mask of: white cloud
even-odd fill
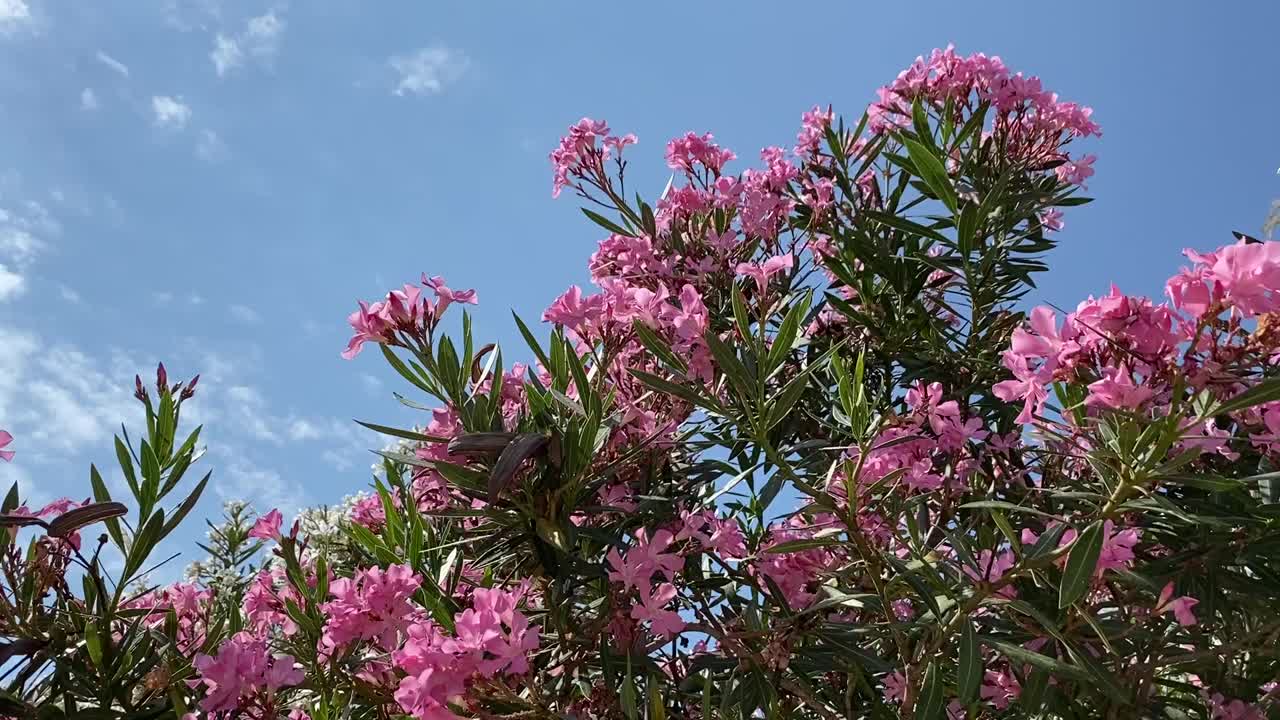
[[[80,95],[80,106],[82,110],[90,111],[95,110],[100,106],[95,92],[90,88],[84,88]]]
[[[466,55],[459,51],[439,45],[433,45],[416,51],[410,54],[392,57],[389,61],[390,66],[399,74],[399,81],[393,92],[397,95],[403,96],[407,94],[424,95],[433,95],[441,93],[446,86],[458,80],[468,67],[470,62]]]
[[[220,33],[216,35],[214,48],[210,53],[210,58],[214,65],[216,74],[221,78],[228,72],[243,65],[243,52],[240,48],[237,40]]]
[[[307,499],[305,493],[300,491],[300,482],[289,483],[277,471],[259,466],[241,451],[228,449],[219,449],[217,454],[224,459],[218,471],[218,481],[213,487],[222,500],[247,500],[260,509],[278,508],[287,515],[291,515],[302,509]]]
[[[229,404],[229,411],[236,426],[258,440],[279,444],[281,440],[273,428],[280,426],[280,422],[270,417],[265,399],[257,389],[250,386],[234,385],[229,388],[226,393]]]
[[[136,413],[127,383],[117,381],[101,370],[98,363],[74,347],[62,346],[47,347],[35,335],[15,329],[0,327],[0,414],[10,426],[19,428],[13,433],[26,439],[24,443],[37,457],[77,451],[110,437],[111,430],[118,422]]]
[[[210,53],[210,58],[219,77],[223,77],[234,70],[242,68],[247,59],[252,59],[269,66],[279,51],[280,43],[285,27],[285,21],[272,10],[266,14],[248,19],[243,31],[231,36],[220,32],[215,35],[213,48]]]
[[[261,317],[259,313],[252,308],[244,305],[237,304],[230,306],[229,311],[234,319],[244,324],[255,325],[261,323]]]
[[[13,213],[0,207],[0,302],[11,300],[24,294],[28,286],[26,275],[37,257],[46,247],[46,243],[34,235],[32,231],[55,235],[61,228],[43,206],[33,200],[19,205],[19,210]]]
[[[130,76],[130,69],[123,63],[99,49],[95,56],[98,61],[110,69],[124,77]]]
[[[384,384],[380,378],[368,373],[359,373],[360,380],[366,391],[370,394],[376,394],[382,391]]]
[[[168,96],[152,96],[152,107],[154,115],[154,124],[158,127],[179,130],[183,129],[191,119],[192,111],[181,99]]]
[[[65,285],[59,285],[59,293],[61,298],[70,303],[77,304],[81,302],[81,297],[77,291],[72,288]]]
[[[4,220],[3,211],[0,211],[0,256],[6,257],[17,265],[24,266],[29,265],[45,247],[44,243],[25,230],[5,223]]]
[[[20,296],[25,293],[26,287],[26,283],[24,277],[15,271],[8,268],[4,263],[0,263],[0,302],[4,302]]]
[[[198,294],[193,293],[187,299],[189,304],[194,305],[201,305],[204,301],[203,297]]]
[[[311,440],[320,438],[323,434],[320,428],[309,420],[299,418],[294,420],[289,426],[288,431],[290,439],[297,441]]]
[[[159,305],[166,305],[172,302],[174,297],[171,292],[163,291],[157,291],[152,293],[152,301]]]
[[[29,5],[23,0],[0,0],[0,34],[9,34],[29,24],[33,20]]]
[[[206,129],[201,131],[196,147],[196,155],[206,162],[214,163],[218,162],[226,156],[226,145],[217,133],[211,130]]]

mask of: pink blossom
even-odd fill
[[[699,136],[692,132],[688,132],[684,136],[672,139],[666,146],[666,159],[668,167],[690,173],[694,171],[696,164],[700,164],[718,175],[726,163],[736,158],[735,154],[728,150],[721,148],[713,142],[713,136],[709,133]]]
[[[10,463],[15,455],[15,452],[11,450],[3,450],[12,442],[13,437],[8,431],[0,430],[0,458]]]
[[[1077,160],[1069,161],[1057,167],[1055,171],[1059,180],[1065,183],[1085,187],[1084,181],[1093,175],[1095,171],[1092,166],[1096,159],[1095,155],[1087,155]]]
[[[906,679],[904,675],[899,671],[895,671],[888,675],[882,680],[884,695],[885,699],[892,702],[900,702],[905,699]]]
[[[654,634],[668,639],[683,630],[685,624],[677,612],[664,609],[676,596],[676,588],[670,583],[664,583],[655,587],[641,590],[641,603],[632,607],[631,617],[638,621],[648,621]]]
[[[1106,569],[1125,569],[1134,558],[1133,548],[1140,542],[1140,530],[1136,528],[1124,528],[1116,531],[1115,524],[1109,520],[1104,523],[1104,542],[1096,568],[1095,575],[1099,578]]]
[[[674,536],[671,531],[663,529],[656,531],[651,542],[648,538],[646,530],[642,528],[636,531],[636,544],[622,557],[615,548],[611,549],[605,558],[613,568],[609,574],[610,579],[641,591],[649,586],[649,581],[653,574],[660,573],[670,581],[683,566],[684,562],[679,556],[665,550],[674,542]]]
[[[967,565],[962,566],[963,572],[972,579],[980,581],[995,582],[1001,579],[1016,563],[1016,558],[1010,550],[997,554],[988,549],[980,551],[974,559],[978,566],[978,571]],[[1016,597],[1016,589],[1011,585],[1004,585],[996,595],[1011,599]]]
[[[477,305],[477,292],[473,289],[455,291],[447,286],[443,277],[437,276],[429,277],[423,272],[422,281],[423,285],[432,289],[439,300],[435,311],[436,316],[442,315],[450,304],[454,302],[465,304]]]
[[[747,554],[744,535],[737,520],[732,518],[712,520],[713,531],[707,542],[708,548],[720,555],[722,559],[730,560],[743,559]]]
[[[923,414],[936,434],[942,434],[946,427],[946,421],[958,420],[960,412],[958,404],[955,400],[941,401],[943,390],[941,383],[936,382],[925,385],[923,381],[919,381],[906,393],[906,400],[908,407],[918,414]]]
[[[1047,401],[1047,392],[1038,373],[1030,368],[1026,357],[1011,351],[1006,351],[1003,355],[1003,364],[1014,374],[1014,379],[999,382],[992,386],[992,391],[995,396],[1007,402],[1013,402],[1020,399],[1024,401],[1023,409],[1015,420],[1021,424],[1030,424],[1036,416],[1042,414],[1044,406]]]
[[[980,694],[983,700],[992,704],[995,709],[1002,711],[1008,708],[1020,696],[1021,688],[1014,674],[1007,669],[997,671],[993,670],[985,671]]]
[[[1199,603],[1198,599],[1188,596],[1173,597],[1174,583],[1169,581],[1162,590],[1156,604],[1155,614],[1159,615],[1171,611],[1180,625],[1188,627],[1196,625],[1198,621],[1191,610]]]
[[[299,684],[304,680],[303,670],[294,667],[294,657],[287,655],[270,655],[265,641],[247,632],[240,632],[223,644],[215,656],[197,654],[192,664],[200,676],[192,682],[193,686],[204,686],[206,693],[200,704],[202,710],[209,712],[236,710],[258,693],[272,694],[278,689]]]
[[[760,263],[739,263],[735,269],[735,273],[740,276],[747,276],[753,278],[761,295],[766,291],[770,278],[775,275],[790,270],[794,265],[794,257],[788,253],[771,257]]]
[[[407,565],[391,565],[386,570],[376,567],[359,570],[352,579],[343,578],[330,582],[330,593],[333,599],[322,606],[328,617],[324,626],[322,642],[325,647],[335,649],[359,640],[374,640],[386,647],[394,646],[394,633],[407,627],[412,620],[414,609],[410,601],[423,580]]]
[[[553,197],[558,197],[564,187],[569,186],[570,176],[588,173],[602,166],[604,149],[595,147],[597,138],[606,138],[610,131],[608,123],[583,117],[579,122],[569,128],[569,133],[561,139],[559,146],[550,154],[549,158],[554,168],[553,187]],[[618,151],[635,140],[634,135],[628,135],[609,144]]]
[[[1054,207],[1041,212],[1037,219],[1045,230],[1051,232],[1061,231],[1065,225],[1062,212]]]
[[[392,326],[385,316],[384,303],[378,302],[370,305],[360,300],[358,304],[359,309],[348,317],[348,321],[355,332],[347,347],[342,353],[342,357],[349,360],[357,356],[366,342],[384,343],[390,341]]]
[[[267,540],[279,540],[282,521],[282,516],[278,509],[273,509],[266,514],[258,518],[249,533],[249,537]]]
[[[1148,387],[1139,385],[1134,382],[1126,364],[1122,362],[1118,366],[1105,369],[1103,378],[1088,385],[1089,394],[1085,401],[1087,406],[1097,406],[1115,409],[1136,410],[1154,395],[1154,390]]]

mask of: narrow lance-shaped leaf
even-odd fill
[[[518,468],[529,458],[544,450],[549,441],[549,436],[538,433],[527,433],[517,437],[503,450],[490,475],[488,485],[489,502],[494,503],[513,478]]]
[[[1068,607],[1085,594],[1088,589],[1100,555],[1103,543],[1103,521],[1095,521],[1086,528],[1074,542],[1070,551],[1059,595],[1059,608]]]

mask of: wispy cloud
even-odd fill
[[[38,256],[46,249],[47,244],[39,235],[55,235],[61,227],[42,205],[33,201],[18,204],[13,210],[0,208],[0,302],[14,299],[24,294],[28,287],[26,276]]]
[[[8,327],[0,327],[0,414],[19,436],[26,438],[26,447],[37,447],[46,453],[73,452],[102,441],[116,423],[134,413],[128,387],[103,371],[97,362],[73,346],[59,345],[47,346],[36,334]]]
[[[77,291],[66,285],[59,285],[59,296],[65,301],[73,304],[77,304],[81,302],[81,297]]]
[[[0,302],[4,302],[17,297],[25,293],[26,289],[26,283],[25,279],[16,269],[12,269],[4,263],[0,261]]]
[[[229,311],[232,317],[239,322],[251,325],[255,325],[261,323],[261,317],[257,311],[250,307],[240,304],[234,304],[229,307]]]
[[[469,58],[460,51],[440,45],[434,45],[417,50],[413,53],[391,57],[389,64],[399,77],[398,82],[393,91],[395,95],[435,95],[441,93],[449,85],[457,81],[471,64]]]
[[[154,118],[154,123],[157,127],[178,130],[185,128],[192,116],[191,108],[179,98],[168,96],[152,96],[152,107]]]
[[[217,133],[209,129],[201,130],[196,146],[196,153],[198,157],[207,162],[214,163],[218,162],[225,158],[227,151],[226,144]]]
[[[259,509],[278,508],[291,515],[301,509],[307,503],[307,497],[299,481],[289,482],[276,470],[260,466],[241,451],[215,449],[221,461],[218,483],[213,487],[222,500],[252,500]]]
[[[97,50],[95,57],[98,61],[110,69],[124,77],[128,77],[130,73],[128,66],[101,50]]]
[[[0,0],[0,34],[10,34],[25,27],[29,26],[33,19],[30,7],[24,0]]]
[[[89,111],[95,110],[100,106],[95,92],[90,88],[84,88],[80,94],[80,106],[82,110]]]
[[[269,66],[278,53],[286,22],[273,10],[263,15],[250,18],[241,32],[230,35],[219,32],[215,35],[213,48],[210,53],[210,59],[218,76],[222,77],[244,66],[245,61],[251,59]]]

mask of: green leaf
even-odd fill
[[[986,509],[1005,510],[1017,513],[1027,513],[1043,517],[1054,520],[1061,521],[1058,516],[1033,508],[1002,501],[975,501],[960,505],[959,508],[964,509]]]
[[[1069,607],[1087,592],[1099,558],[1103,543],[1103,524],[1100,519],[1089,525],[1074,542],[1070,551],[1059,595],[1059,608]]]
[[[1023,684],[1018,703],[1029,713],[1037,713],[1043,704],[1050,674],[1047,670],[1040,668],[1035,668]]]
[[[639,237],[634,231],[628,230],[595,212],[587,208],[581,208],[582,212],[591,220],[605,229],[614,234],[630,237]]]
[[[902,141],[908,151],[910,158],[921,178],[933,193],[955,214],[958,206],[958,201],[954,188],[943,163],[930,148],[918,141],[903,137]]]
[[[1054,658],[1028,650],[1018,645],[1007,643],[987,637],[982,637],[981,641],[999,652],[1013,662],[1027,664],[1051,673],[1074,679],[1081,680],[1088,677],[1087,673],[1074,666],[1062,662]]]
[[[944,244],[950,244],[950,240],[939,231],[896,215],[865,209],[860,211],[861,215],[877,222],[916,236],[929,238]]]
[[[797,336],[801,322],[808,311],[811,301],[811,293],[806,292],[788,311],[782,322],[776,335],[771,349],[769,353],[766,375],[772,374],[774,370],[782,364],[790,353]]]
[[[91,618],[85,622],[84,632],[86,647],[91,659],[99,671],[105,670],[102,666],[104,653],[102,638],[97,629],[95,619]]]
[[[132,493],[136,499],[140,499],[140,490],[138,485],[130,452],[118,435],[115,439],[115,449],[119,465],[123,473]]]
[[[1280,377],[1271,377],[1263,380],[1257,384],[1212,410],[1214,415],[1222,415],[1280,399]]]
[[[673,351],[668,343],[657,335],[652,329],[639,320],[633,322],[633,329],[642,345],[657,357],[671,369],[681,374],[687,374],[688,370],[687,364]]]
[[[928,117],[919,95],[913,101],[912,113],[913,127],[922,144],[926,144],[931,147],[933,146],[932,132],[928,122]]]
[[[513,312],[513,317],[523,338],[527,344],[541,363],[543,367],[550,371],[553,366],[548,356],[523,320],[517,314]]]
[[[111,502],[110,494],[96,466],[91,464],[90,475],[91,485],[96,502]],[[125,547],[123,534],[118,519],[110,518],[105,521],[109,534],[118,547],[123,551]]]
[[[637,690],[632,670],[632,666],[630,654],[627,654],[626,675],[621,692],[621,702],[624,713],[629,720],[635,720],[638,716],[638,712],[636,704],[637,700]]]
[[[675,396],[693,404],[720,415],[724,415],[725,411],[716,400],[701,394],[692,388],[672,382],[653,374],[630,368],[630,373],[645,384],[659,392]]]
[[[382,434],[425,443],[447,443],[450,439],[441,437],[429,435],[387,426],[355,420],[357,424]]]
[[[846,543],[837,536],[830,537],[804,538],[787,541],[766,548],[763,552],[770,554],[781,554],[797,552],[812,549],[844,545]]]
[[[161,539],[169,535],[186,517],[198,502],[211,476],[212,470],[203,477],[192,491],[176,510],[163,527],[160,535]]]
[[[976,701],[984,669],[980,655],[978,643],[971,623],[966,619],[963,624],[959,646],[957,680],[957,693],[961,702],[966,704]]]
[[[918,720],[934,720],[945,717],[943,710],[944,699],[943,694],[943,683],[938,677],[938,672],[935,664],[931,662],[926,671],[924,683],[916,703],[914,717]]]

